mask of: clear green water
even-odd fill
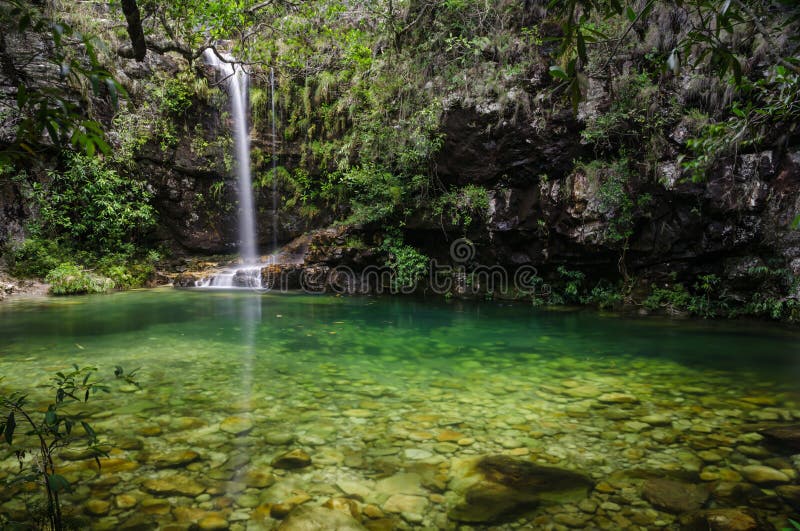
[[[44,388],[52,371],[74,364],[93,365],[109,375],[115,365],[141,368],[142,391],[118,393],[89,403],[96,427],[109,441],[124,439],[129,449],[116,451],[114,458],[132,461],[136,466],[113,474],[119,481],[109,486],[74,462],[65,463],[73,478],[88,486],[68,500],[79,508],[88,498],[112,501],[107,514],[91,517],[93,527],[114,528],[135,517],[162,525],[188,517],[177,506],[222,514],[234,528],[269,528],[274,522],[259,515],[255,505],[285,501],[292,489],[308,493],[312,503],[321,503],[338,492],[337,482],[345,479],[373,487],[376,480],[415,467],[432,467],[445,475],[452,460],[467,456],[509,452],[538,462],[582,469],[599,481],[636,469],[679,471],[694,476],[696,481],[735,478],[739,467],[767,460],[737,453],[755,427],[800,419],[800,333],[763,324],[690,322],[649,319],[626,319],[587,312],[545,312],[523,305],[275,294],[154,290],[93,297],[10,301],[0,305],[0,384],[6,389]],[[155,455],[179,449],[195,449],[202,458],[178,471],[200,481],[208,490],[199,497],[170,497],[166,509],[141,510],[160,497],[141,487],[142,480],[177,473],[157,466]],[[270,470],[271,458],[293,447],[309,452],[315,465],[298,472],[278,472],[278,482],[270,488],[230,488],[247,468]],[[447,501],[429,501],[421,520],[398,515],[398,525],[446,527],[449,496],[445,485],[420,487],[427,495],[441,493]],[[251,431],[236,436],[219,428],[224,418],[245,415],[252,423]],[[586,525],[601,525],[642,509],[632,503],[618,514],[596,512]],[[607,393],[630,393],[637,402],[620,404],[602,398]],[[442,443],[436,438],[446,430],[459,432],[461,441]],[[115,498],[129,493],[139,505],[120,509]],[[0,475],[12,476],[14,460],[8,457],[0,466]],[[673,516],[657,511],[657,525],[672,526]],[[20,495],[5,502],[5,513],[13,512]],[[721,460],[704,458],[709,449],[721,454]],[[666,418],[652,424],[640,420],[652,415]],[[783,509],[776,508],[770,517],[781,518]],[[234,500],[225,506],[218,497]]]

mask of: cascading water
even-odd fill
[[[278,247],[278,190],[277,167],[277,148],[278,140],[276,132],[275,92],[274,73],[274,69],[270,67],[271,124],[272,129],[273,153],[272,159],[273,181],[273,236],[272,240],[273,246],[273,252],[277,251]]]
[[[261,266],[257,250],[256,227],[250,163],[250,138],[247,117],[249,76],[244,68],[236,64],[231,56],[206,49],[203,54],[205,61],[223,75],[227,84],[231,105],[235,150],[235,162],[238,181],[239,215],[239,245],[243,266],[218,273],[197,282],[198,287],[215,288],[261,288]]]
[[[239,214],[239,236],[240,254],[245,265],[251,265],[256,264],[258,260],[250,162],[250,138],[247,120],[249,76],[243,67],[236,65],[231,57],[226,55],[219,56],[212,49],[206,49],[203,54],[207,63],[223,74],[227,82],[231,104],[235,149],[236,171],[238,179]]]

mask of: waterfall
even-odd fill
[[[243,67],[237,66],[229,55],[223,53],[221,58],[212,49],[206,49],[203,54],[205,61],[223,75],[227,82],[232,115],[235,150],[236,171],[238,179],[239,217],[239,227],[238,231],[240,252],[244,264],[254,264],[258,262],[253,194],[252,189],[250,161],[250,141],[249,130],[247,121],[249,76]],[[274,102],[273,104],[273,122],[274,120]]]
[[[272,131],[273,152],[272,157],[273,183],[272,197],[273,201],[273,252],[276,252],[278,248],[278,206],[279,202],[278,197],[277,155],[277,147],[278,141],[276,131],[275,93],[274,73],[274,69],[270,68],[271,121]]]

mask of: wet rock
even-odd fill
[[[324,507],[342,512],[351,516],[356,519],[360,519],[360,510],[357,502],[351,499],[338,497],[329,499],[322,505]]]
[[[95,516],[102,516],[108,514],[111,505],[109,501],[97,499],[91,499],[85,504],[86,513]]]
[[[210,531],[225,530],[229,529],[229,522],[219,514],[210,514],[201,518],[198,522],[197,526],[200,531]]]
[[[670,425],[672,421],[670,417],[660,414],[650,414],[652,415],[647,415],[640,418],[641,421],[653,426],[665,426]]]
[[[276,503],[271,505],[269,513],[271,518],[281,520],[287,517],[289,514],[295,507],[293,504],[287,503]]]
[[[422,478],[419,474],[413,473],[400,473],[387,478],[382,479],[376,482],[375,489],[377,492],[391,495],[396,494],[419,495],[424,495],[425,491],[421,486]]]
[[[141,486],[148,492],[157,496],[185,496],[194,497],[204,492],[206,488],[191,477],[180,475],[172,475],[159,478],[146,479]]]
[[[318,507],[302,506],[293,510],[277,529],[280,531],[318,531],[323,529],[329,531],[362,531],[367,529],[352,517],[342,512],[324,507]]]
[[[742,468],[740,472],[748,481],[761,485],[775,485],[789,482],[790,478],[784,473],[771,467],[759,465],[749,465]]]
[[[663,478],[646,480],[642,487],[642,497],[656,507],[665,511],[675,514],[698,510],[703,506],[710,496],[710,489],[704,485],[696,485]]]
[[[115,504],[117,508],[124,510],[132,508],[139,502],[134,496],[127,494],[121,494],[115,497]]]
[[[167,453],[159,453],[150,455],[146,460],[150,462],[157,468],[172,468],[183,467],[199,459],[200,457],[199,453],[191,450],[180,450]]]
[[[248,471],[243,475],[242,480],[247,487],[252,488],[265,488],[270,486],[275,483],[275,478],[272,473],[266,470],[253,469]]]
[[[264,441],[268,444],[278,446],[282,446],[290,444],[295,441],[295,436],[293,433],[285,432],[279,432],[269,432],[263,435]]]
[[[311,458],[307,453],[300,449],[293,449],[275,458],[271,463],[273,467],[283,469],[297,469],[309,466],[312,462]]]
[[[425,497],[419,496],[400,494],[395,494],[388,498],[383,506],[383,510],[390,513],[398,513],[406,520],[410,522],[421,522],[425,511],[428,505],[428,501]]]
[[[748,509],[710,509],[685,514],[680,517],[681,528],[686,531],[764,531],[774,529],[762,522],[754,512]]]
[[[459,460],[452,465],[450,487],[460,498],[449,513],[450,518],[461,522],[484,523],[499,522],[510,518],[541,501],[554,501],[558,502],[575,501],[585,498],[594,484],[589,478],[576,472],[557,468],[539,466],[530,462],[501,455]]]
[[[253,424],[249,418],[240,416],[232,416],[224,419],[220,424],[219,429],[224,432],[235,435],[242,435],[252,430]]]
[[[639,399],[635,396],[630,394],[624,393],[613,392],[603,394],[597,397],[597,400],[602,403],[609,404],[634,404],[639,402]]]
[[[792,506],[795,510],[800,511],[800,485],[783,485],[775,488],[775,492],[787,503]]]
[[[800,424],[797,425],[781,426],[763,430],[758,432],[770,441],[795,450],[800,450]]]

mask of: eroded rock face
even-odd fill
[[[451,470],[450,488],[461,497],[449,512],[449,517],[459,522],[482,523],[500,522],[512,518],[520,512],[533,507],[542,502],[558,502],[579,501],[585,498],[594,484],[588,477],[574,471],[537,465],[530,462],[502,455],[496,455],[455,461]]]

